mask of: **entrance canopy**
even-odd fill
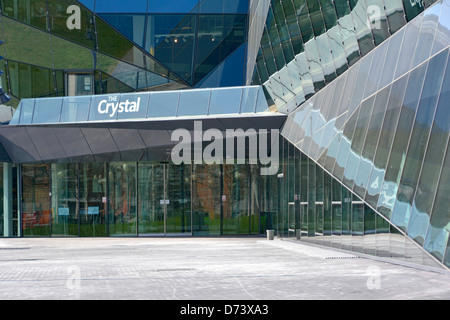
[[[184,129],[193,134],[196,124],[201,123],[202,130],[215,129],[222,131],[242,129],[243,134],[247,134],[247,130],[252,129],[256,132],[262,129],[268,130],[280,129],[286,119],[286,115],[270,111],[262,89],[260,86],[213,89],[205,89],[159,92],[52,98],[22,100],[10,124],[0,128],[0,141],[11,159],[15,163],[66,163],[132,161],[168,161],[171,155],[171,151],[178,142],[171,141],[173,130]]]
[[[187,117],[212,117],[228,115],[247,115],[270,112],[262,87],[258,86],[251,86],[247,87],[241,87],[185,90],[101,95],[31,99],[22,100],[9,125],[50,124],[56,124],[92,122],[131,121],[153,121],[157,120]]]

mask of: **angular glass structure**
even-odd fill
[[[450,113],[447,103],[450,98],[450,1],[368,0],[203,0],[158,2],[146,0],[129,3],[102,0],[63,1],[2,0],[0,16],[2,85],[16,110],[11,119],[0,127],[1,194],[0,235],[23,237],[113,237],[258,235],[274,229],[276,236],[433,268],[450,269],[449,155]]]

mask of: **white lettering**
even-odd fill
[[[113,111],[112,110],[112,115],[111,113],[110,117],[113,117],[116,113],[119,107],[119,103],[113,104],[115,103],[110,103],[111,106]]]
[[[109,97],[108,100],[103,100],[99,102],[98,109],[98,114],[109,114],[110,119],[114,117],[119,113],[135,113],[139,112],[140,106],[140,98],[138,98],[137,102],[128,100],[119,103],[117,97]]]
[[[367,19],[367,25],[369,29],[381,29],[381,8],[377,5],[372,5],[367,8],[368,21]]]
[[[258,148],[259,150],[259,162],[266,167],[261,167],[261,175],[275,175],[279,169],[279,130],[271,130],[270,141],[268,138],[268,131],[263,129],[259,133],[253,129],[249,129],[246,131],[239,129],[234,130],[230,129],[223,133],[217,129],[209,129],[203,134],[203,126],[201,121],[194,121],[194,127],[193,138],[187,129],[178,129],[173,131],[171,138],[171,142],[178,142],[171,151],[171,159],[174,164],[179,165],[183,163],[190,164],[193,160],[194,164],[224,164],[224,138],[226,141],[226,164],[236,164],[246,163],[246,150],[248,150],[248,163],[253,164],[258,164]],[[203,142],[211,142],[206,146],[203,150]],[[238,143],[235,147],[234,140],[237,137]],[[245,137],[249,137],[247,145]]]
[[[191,163],[191,136],[189,131],[185,129],[176,129],[172,134],[171,140],[180,142],[171,150],[171,156],[172,162],[176,165],[180,165],[183,163]],[[182,140],[180,141],[180,137]]]
[[[99,103],[98,107],[98,111],[100,114],[104,114],[107,113],[107,109],[103,110],[102,109],[102,105],[105,104],[105,105],[107,104],[107,100],[103,100]]]
[[[410,0],[410,3],[413,8],[417,3],[419,6],[419,7],[423,7],[423,0]]]
[[[75,5],[72,5],[67,8],[67,14],[72,14],[67,20],[66,24],[68,29],[71,30],[76,29],[80,30],[81,28],[81,10],[79,6]]]

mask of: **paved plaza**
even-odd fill
[[[296,241],[277,239],[270,241],[262,237],[220,237],[212,238],[39,238],[0,239],[0,300],[47,300],[51,299],[66,300],[78,299],[85,300],[129,300],[133,299],[158,300],[246,300],[357,299],[450,299],[450,274],[414,268],[361,257],[327,248],[319,248]]]

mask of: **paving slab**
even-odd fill
[[[256,300],[371,300],[450,299],[450,274],[408,267],[367,258],[329,248],[322,248],[299,242],[276,239],[271,241],[261,237],[201,237],[195,238],[26,238],[0,239],[0,300],[241,300],[245,301]]]

